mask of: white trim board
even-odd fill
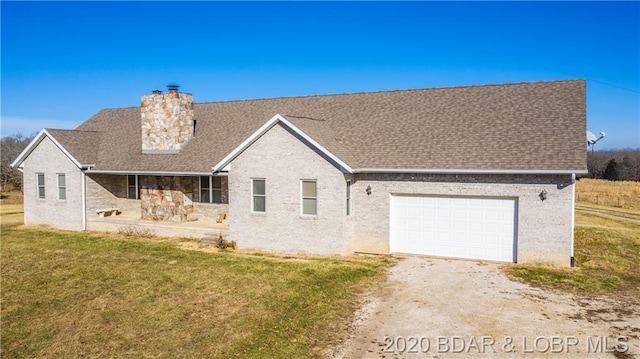
[[[346,172],[353,173],[353,169],[348,165],[297,127],[280,114],[276,114],[256,131],[252,134],[220,161],[211,168],[215,172],[222,170],[228,165],[242,152],[262,136],[276,124],[281,123],[293,131],[343,168]]]

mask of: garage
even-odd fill
[[[462,197],[407,195],[392,195],[390,199],[390,252],[401,253],[509,262],[516,262],[517,204],[516,198]]]

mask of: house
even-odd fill
[[[228,216],[228,238],[236,241],[239,247],[281,252],[346,255],[357,252],[387,254],[398,253],[568,266],[573,262],[574,188],[575,176],[587,173],[584,134],[586,130],[585,80],[537,82],[199,103],[193,103],[193,96],[173,86],[165,93],[158,91],[142,96],[141,107],[103,109],[74,130],[43,129],[12,165],[24,172],[25,223],[74,230],[100,229],[98,218],[111,208],[144,223],[163,223],[168,230],[189,221],[210,221],[223,212]]]

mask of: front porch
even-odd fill
[[[218,224],[214,218],[202,218],[194,221],[184,222],[175,222],[153,221],[141,219],[139,214],[135,215],[131,213],[121,213],[123,214],[100,217],[87,218],[87,230],[115,232],[130,229],[147,230],[160,237],[180,237],[198,239],[220,235],[226,237],[229,230],[228,219]]]
[[[200,238],[216,236],[220,234],[226,236],[229,229],[227,217],[228,211],[228,189],[226,177],[200,176],[116,175],[101,173],[88,173],[87,178],[87,218],[86,229],[91,230],[116,232],[128,229],[135,229],[149,231],[158,236],[171,237]],[[223,219],[221,223],[216,222],[218,218]]]

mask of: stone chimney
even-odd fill
[[[141,101],[142,152],[149,154],[162,154],[177,153],[194,137],[194,124],[193,95],[179,92],[177,85],[168,85],[168,93],[163,93],[159,90],[154,90],[151,94],[142,96]]]

